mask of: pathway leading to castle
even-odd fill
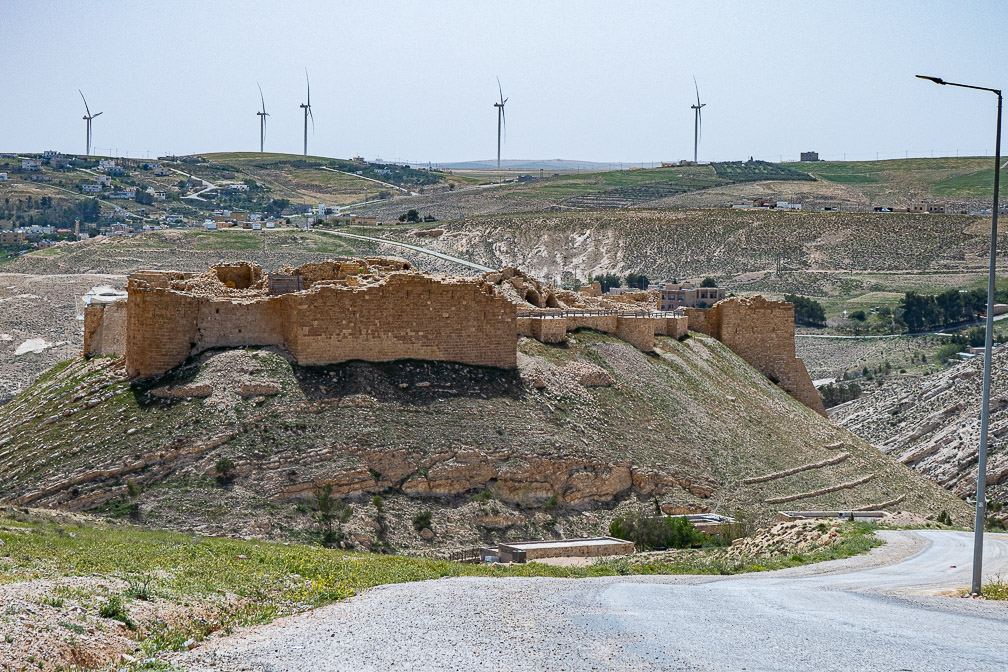
[[[173,661],[187,670],[456,670],[495,669],[548,670],[831,670],[913,670],[1004,670],[1008,653],[1003,635],[1008,629],[1008,604],[942,596],[969,585],[973,535],[962,531],[880,531],[888,543],[863,556],[780,571],[724,577],[607,577],[590,580],[455,578],[378,587],[352,599],[206,643]],[[1008,575],[1008,535],[986,535],[985,575]]]
[[[409,244],[387,239],[348,233],[343,231],[336,231],[324,229],[312,229],[313,231],[322,233],[374,242],[407,249],[456,263],[484,272],[492,272],[497,270],[463,259],[431,250],[420,246]]]

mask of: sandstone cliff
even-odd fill
[[[898,378],[889,382],[876,392],[830,410],[834,420],[887,453],[962,497],[975,494],[979,439],[982,373],[983,361],[979,357],[919,378]],[[1003,448],[1004,437],[1008,435],[1008,390],[998,372],[1008,368],[1008,350],[1002,345],[994,351],[987,474],[988,496],[999,502],[1008,501],[1008,453]]]

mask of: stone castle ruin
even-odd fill
[[[716,338],[747,362],[804,404],[824,416],[826,412],[819,393],[815,388],[804,364],[795,354],[794,305],[786,302],[768,301],[761,296],[749,297],[734,297],[720,301],[708,309],[686,309],[690,329]]]
[[[517,341],[519,334],[547,343],[563,343],[568,333],[584,327],[613,335],[646,352],[654,351],[655,335],[683,338],[688,328],[715,337],[809,408],[826,415],[802,361],[795,357],[793,305],[756,298],[723,300],[710,309],[671,313],[655,310],[656,302],[645,292],[616,299],[554,289],[510,267],[474,278],[416,272],[405,260],[383,257],[363,259],[330,260],[266,274],[258,265],[246,262],[215,265],[200,274],[168,271],[139,271],[129,275],[126,301],[90,304],[85,310],[83,355],[122,355],[128,375],[139,378],[156,377],[185,362],[191,356],[216,347],[284,346],[301,365],[324,365],[356,360],[376,362],[419,359],[512,369],[517,368]]]
[[[103,306],[89,307],[85,314],[85,354],[123,354],[128,374],[142,378],[157,376],[183,363],[190,356],[212,348],[277,345],[286,347],[301,365],[331,364],[352,360],[383,361],[416,358],[504,368],[516,368],[515,305],[495,293],[492,285],[482,280],[414,273],[406,261],[372,257],[366,260],[326,261],[267,275],[257,264],[245,263],[215,265],[202,274],[142,270],[128,276],[126,308]],[[123,329],[123,339],[113,334]],[[121,342],[122,352],[113,348]]]

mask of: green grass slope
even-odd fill
[[[867,161],[801,163],[801,169],[821,180],[853,186],[866,195],[872,203],[883,204],[885,198],[892,199],[892,204],[898,203],[905,204],[914,198],[944,197],[957,198],[969,198],[992,194],[993,158],[975,157],[943,157]]]

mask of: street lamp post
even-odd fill
[[[987,446],[989,419],[989,406],[991,379],[996,258],[996,245],[999,202],[999,187],[1002,93],[998,89],[948,82],[938,77],[917,75],[918,78],[925,79],[941,85],[947,85],[991,92],[997,95],[997,111],[992,218],[991,232],[984,363],[982,390],[981,426],[979,443],[974,536],[974,555],[971,593],[977,595],[981,594],[983,537],[986,503],[985,491],[986,481]]]

